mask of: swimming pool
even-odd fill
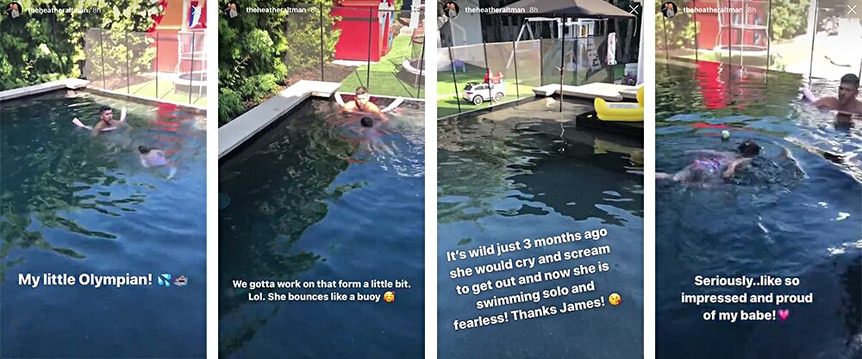
[[[693,161],[685,150],[707,149],[733,151],[741,140],[752,138],[764,147],[764,152],[751,169],[740,172],[735,182],[704,190],[658,183],[656,197],[657,356],[662,357],[737,358],[786,357],[813,358],[858,358],[862,350],[860,339],[862,248],[859,236],[862,231],[862,186],[857,178],[860,172],[858,161],[837,165],[808,150],[814,148],[847,154],[862,153],[859,128],[836,125],[830,114],[807,109],[798,99],[799,76],[775,73],[733,78],[736,69],[705,62],[688,66],[663,65],[657,66],[657,88],[656,171],[673,173]],[[706,322],[701,315],[708,310],[767,310],[784,309],[773,304],[755,304],[747,306],[681,304],[681,292],[739,294],[741,290],[696,288],[692,283],[695,276],[756,276],[768,274],[777,277],[799,277],[800,286],[789,289],[755,289],[747,292],[799,294],[814,293],[814,304],[789,304],[790,315],[785,322]],[[814,93],[835,93],[838,82],[819,81],[812,84]],[[724,128],[731,132],[731,140],[723,143],[717,134]],[[793,160],[777,157],[785,149]]]
[[[424,110],[421,104],[406,102],[389,115],[396,130],[384,139],[393,148],[394,156],[356,154],[360,145],[341,127],[329,124],[340,118],[333,102],[311,99],[221,159],[219,170],[220,211],[219,216],[219,349],[221,357],[240,358],[284,357],[288,351],[290,357],[421,357],[424,352]],[[233,287],[233,279],[258,280],[339,280],[404,279],[410,281],[411,289],[396,289],[395,303],[321,302],[249,302],[247,292]],[[313,292],[328,293],[334,290],[307,290],[291,292]]]
[[[564,123],[545,118],[559,115],[542,116],[544,107],[540,101],[475,117],[438,121],[438,355],[442,358],[515,358],[607,357],[634,358],[643,356],[643,209],[642,140],[576,129],[573,115]],[[446,260],[446,251],[555,234],[590,230],[606,227],[612,252],[600,259],[613,265],[607,273],[575,279],[494,290],[492,294],[499,297],[595,280],[596,293],[567,297],[570,302],[619,292],[624,305],[458,331],[454,330],[453,321],[496,315],[508,310],[537,308],[544,304],[559,305],[563,300],[548,299],[537,304],[531,302],[480,310],[475,307],[476,298],[491,298],[491,293],[478,297],[456,295],[455,285],[467,285],[486,279],[499,279],[536,273],[536,269],[516,269],[475,279],[470,278],[450,279],[449,272],[455,266]],[[550,254],[558,250],[587,248],[586,243],[531,250],[530,255]],[[574,267],[586,262],[575,260],[543,265],[542,272]],[[469,261],[473,265],[508,258],[522,258],[526,255],[496,257],[483,261]]]
[[[196,116],[171,107],[134,104],[91,95],[68,97],[63,92],[0,103],[0,228],[2,271],[1,331],[2,357],[101,357],[124,358],[159,357],[193,358],[205,356],[206,211],[205,168],[206,133],[197,130]],[[18,273],[54,273],[110,275],[168,273],[189,278],[186,287],[149,286],[133,287],[54,286],[33,288],[18,285]],[[121,107],[129,108],[127,120],[134,129],[108,134],[91,141],[88,132],[70,123],[74,116],[91,125],[96,119],[100,105],[114,106],[117,118]],[[176,177],[167,181],[163,172],[142,168],[134,148],[142,144],[163,148],[179,163]]]

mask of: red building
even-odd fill
[[[332,17],[341,17],[333,26],[335,30],[341,30],[340,37],[336,45],[334,58],[337,60],[369,61],[378,61],[389,52],[394,36],[391,30],[394,17],[394,0],[335,0],[331,13]]]

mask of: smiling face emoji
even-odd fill
[[[619,294],[615,293],[611,293],[608,298],[608,300],[610,304],[615,306],[621,303],[621,298]]]
[[[395,298],[395,293],[392,291],[387,291],[389,292],[385,292],[383,296],[384,301],[388,303],[394,302]]]

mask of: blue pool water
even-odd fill
[[[798,100],[799,77],[775,73],[748,79],[716,78],[684,66],[661,66],[657,70],[657,90],[656,171],[672,173],[688,165],[695,158],[684,151],[703,149],[733,151],[741,140],[752,138],[765,148],[761,156],[729,182],[707,189],[687,188],[677,184],[657,183],[656,199],[657,356],[661,358],[691,357],[706,358],[859,358],[862,353],[862,228],[862,189],[859,160],[853,156],[862,152],[859,127],[838,125],[830,114],[812,110]],[[813,293],[813,304],[700,305],[681,304],[681,292],[704,294],[774,293],[791,294]],[[759,288],[748,290],[696,287],[691,283],[696,275],[799,277],[800,285],[792,288]],[[702,313],[713,309],[721,311],[789,309],[787,320],[730,323],[703,320]],[[814,81],[811,89],[822,95],[835,95],[837,82]],[[838,165],[817,154],[827,150],[850,158]],[[723,143],[717,134],[724,128],[731,132],[731,140]],[[778,157],[783,152],[790,153],[790,159]]]
[[[0,220],[2,295],[0,302],[0,355],[5,358],[199,358],[205,355],[206,216],[205,163],[206,135],[193,115],[176,110],[116,101],[92,96],[68,97],[60,93],[0,103]],[[120,275],[170,274],[189,278],[185,287],[161,287],[153,276],[153,285],[129,287],[57,286],[31,288],[19,285],[19,275],[29,273]],[[133,128],[91,140],[87,131],[74,127],[70,120],[76,116],[89,125],[95,122],[100,105],[112,105],[117,119],[122,105],[129,108],[127,120]],[[143,168],[134,149],[141,144],[165,149],[179,165],[176,177],[168,181],[161,171]]]
[[[368,155],[358,151],[364,145],[342,127],[330,125],[336,115],[329,102],[309,101],[233,152],[219,165],[219,353],[223,358],[416,358],[424,354],[424,132],[421,106],[402,104],[392,116],[395,131],[381,140],[392,147],[393,155]],[[236,279],[252,281],[269,280],[330,281],[407,280],[411,288],[395,288],[395,303],[343,302],[248,302],[249,290],[235,289],[231,282]],[[261,292],[296,293],[383,293],[389,289],[363,289],[266,290]]]
[[[643,206],[642,141],[575,129],[573,122],[560,123],[532,118],[530,110],[503,116],[502,120],[471,118],[441,121],[438,125],[438,357],[443,358],[636,358],[643,356]],[[606,228],[609,236],[596,243],[610,245],[611,253],[597,258],[611,265],[608,272],[549,282],[498,289],[478,295],[457,295],[455,286],[570,268],[597,263],[592,258],[547,264],[531,269],[515,269],[484,276],[450,279],[450,270],[513,258],[522,258],[595,246],[587,243],[573,243],[525,251],[518,254],[447,262],[446,251],[464,250],[484,245],[591,230]],[[608,296],[612,292],[620,293],[622,305],[519,321],[506,323],[456,331],[453,321],[489,317],[516,309],[529,309]],[[476,300],[586,283],[595,280],[596,292],[478,310]]]

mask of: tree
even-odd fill
[[[219,123],[224,124],[246,111],[245,102],[256,103],[277,91],[284,84],[289,73],[297,73],[320,65],[322,61],[329,61],[333,59],[335,46],[339,33],[331,29],[336,20],[329,16],[333,2],[325,0],[314,0],[301,4],[291,1],[274,1],[253,0],[241,4],[245,7],[305,8],[306,12],[253,14],[240,11],[241,15],[235,18],[219,16]],[[321,35],[323,40],[321,53]]]
[[[88,29],[95,28],[108,30],[111,37],[121,37],[125,40],[127,32],[144,32],[153,24],[151,15],[157,11],[157,5],[150,0],[124,0],[112,1],[112,7],[93,7],[88,0],[33,0],[21,2],[24,11],[21,17],[14,19],[4,16],[0,20],[0,46],[3,50],[0,54],[0,90],[32,85],[63,78],[82,76],[85,63],[89,60],[84,52],[85,44],[85,35]],[[153,58],[146,56],[147,46],[137,46],[140,50],[130,54],[125,53],[127,43],[123,40],[123,49],[112,48],[109,56],[122,57],[122,61],[117,58],[117,63],[127,64],[132,58],[136,64]],[[64,13],[48,12],[49,9],[78,9],[83,11]],[[29,9],[43,9],[44,13],[27,11]],[[131,41],[139,41],[136,37]]]

